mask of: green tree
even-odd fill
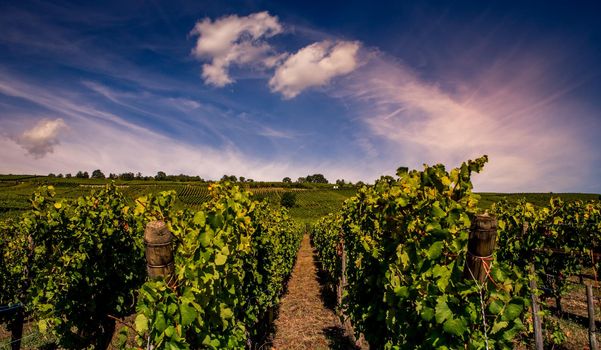
[[[156,180],[158,181],[162,181],[167,179],[167,177],[166,173],[162,171],[158,171],[156,176],[155,177]]]
[[[314,174],[312,175],[308,175],[306,178],[306,182],[315,183],[322,183],[327,184],[328,182],[328,181],[324,176],[323,174]]]
[[[134,179],[134,173],[132,172],[125,172],[127,173],[123,173],[118,176],[120,179],[129,181]]]
[[[96,179],[104,179],[105,177],[104,173],[99,169],[97,169],[92,172],[91,178]]]
[[[222,176],[221,181],[225,181],[236,182],[238,181],[237,177],[234,175],[227,175],[227,174]]]
[[[75,177],[78,178],[88,178],[89,176],[87,172],[78,171]]]
[[[287,183],[292,183],[292,181],[290,177],[284,177],[282,181],[282,182]]]

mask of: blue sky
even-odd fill
[[[235,1],[156,1],[130,2],[6,1],[0,8],[0,173],[63,173],[100,168],[106,173],[132,171],[151,175],[159,171],[191,174],[214,179],[228,173],[266,181],[322,173],[332,181],[340,178],[370,182],[382,174],[393,174],[398,166],[416,167],[441,162],[452,168],[467,159],[489,154],[490,161],[483,173],[475,177],[476,191],[572,191],[601,193],[601,26],[597,16],[601,8],[594,2],[424,2],[333,1],[329,2]]]

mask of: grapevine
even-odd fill
[[[463,279],[463,269],[471,220],[476,213],[477,196],[472,193],[471,173],[480,171],[488,158],[483,157],[474,161],[469,161],[448,173],[442,165],[425,166],[423,171],[399,172],[398,177],[382,177],[374,186],[361,188],[356,196],[346,201],[339,217],[331,216],[314,229],[314,241],[324,265],[333,277],[338,274],[339,256],[332,251],[342,237],[348,258],[346,275],[348,283],[343,300],[342,310],[351,320],[357,333],[363,333],[372,348],[392,349],[438,348],[442,349],[471,348],[512,348],[514,344],[527,330],[526,320],[529,303],[526,277],[518,269],[502,263],[494,263],[490,274],[496,284],[479,285],[472,279]]]

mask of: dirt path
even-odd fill
[[[353,349],[349,339],[345,336],[338,317],[333,310],[324,305],[315,262],[313,249],[310,244],[308,235],[305,235],[301,244],[296,264],[289,282],[287,294],[283,297],[280,306],[278,317],[275,322],[275,337],[273,343],[273,349],[281,350],[312,349]]]

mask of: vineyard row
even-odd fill
[[[232,184],[213,184],[207,192],[210,197],[197,211],[173,209],[177,194],[173,191],[140,197],[132,208],[122,193],[112,185],[90,195],[72,201],[55,199],[53,187],[44,188],[32,197],[32,209],[17,220],[0,224],[0,305],[24,304],[28,318],[36,320],[40,332],[53,334],[61,348],[106,348],[115,328],[115,320],[119,320],[119,344],[120,348],[153,349],[243,348],[260,338],[265,317],[278,303],[285,281],[291,272],[303,232],[290,218],[285,209],[271,208],[265,203],[252,200],[249,193]],[[155,221],[163,222],[173,236],[174,259],[171,278],[147,280],[143,233],[147,223]],[[131,323],[123,319],[133,313],[135,317]],[[133,337],[136,343],[128,342]]]
[[[533,343],[532,295],[544,301],[548,293],[559,299],[566,291],[569,276],[591,270],[596,274],[600,263],[593,259],[601,238],[601,207],[598,202],[585,203],[581,202],[565,203],[554,198],[547,207],[537,209],[524,201],[514,206],[503,202],[493,206],[490,214],[497,223],[497,237],[488,248],[497,247],[491,255],[470,245],[470,233],[474,235],[474,220],[479,213],[476,207],[478,196],[472,193],[471,174],[482,170],[487,158],[483,157],[447,172],[443,165],[427,166],[421,171],[399,172],[397,177],[382,177],[374,186],[361,188],[356,196],[346,201],[341,211],[324,218],[312,230],[312,241],[317,250],[322,269],[328,277],[332,290],[344,280],[339,308],[352,324],[357,336],[361,333],[373,349],[381,349],[513,349],[520,343]],[[546,342],[549,346],[565,341],[566,337],[549,315],[549,308],[542,302],[539,316],[543,316]],[[487,277],[482,282],[476,277],[478,272],[467,268],[470,260],[477,262]],[[559,248],[573,252],[557,259],[553,252]],[[559,277],[549,284],[548,273]],[[540,289],[530,287],[531,280],[537,283]]]

